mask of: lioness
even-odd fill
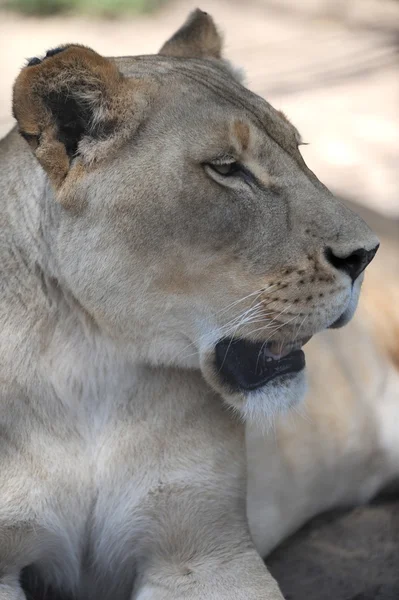
[[[241,85],[234,70],[221,58],[221,39],[209,15],[197,10],[157,55],[108,59],[83,46],[69,45],[48,51],[44,59],[33,58],[20,74],[14,86],[13,109],[18,125],[1,143],[1,213],[0,462],[0,600],[24,599],[19,573],[30,565],[53,588],[81,600],[277,600],[283,597],[263,563],[250,534],[246,512],[246,458],[244,420],[267,423],[275,413],[298,403],[305,391],[305,360],[301,346],[320,330],[345,325],[355,312],[364,270],[377,251],[378,241],[365,223],[331,195],[306,166],[299,151],[300,135],[283,115]],[[274,542],[256,539],[260,550]],[[258,523],[249,515],[254,535]]]

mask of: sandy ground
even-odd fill
[[[245,69],[249,86],[285,112],[298,127],[305,141],[311,144],[302,150],[309,165],[327,185],[340,194],[391,216],[399,216],[398,179],[396,174],[399,154],[399,66],[397,53],[399,36],[399,1],[389,0],[250,0],[246,2],[230,0],[202,0],[199,6],[212,14],[225,34],[227,57]],[[155,52],[197,3],[190,0],[170,4],[153,16],[106,21],[65,17],[41,19],[25,18],[8,13],[0,13],[0,135],[6,132],[12,124],[10,105],[12,82],[26,58],[43,53],[49,48],[65,42],[81,42],[106,55],[125,55]]]

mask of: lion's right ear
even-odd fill
[[[185,22],[171,38],[164,44],[159,52],[160,55],[188,58],[211,58],[220,59],[222,52],[222,38],[211,16],[205,12],[197,9],[190,13],[190,14]]]
[[[141,120],[146,99],[142,82],[124,78],[112,61],[101,56],[89,48],[77,45],[69,45],[48,51],[44,59],[32,58],[16,79],[13,92],[13,110],[21,135],[26,139],[57,190],[61,187],[73,164],[72,159],[77,156],[81,157],[84,166],[105,158],[129,136]]]

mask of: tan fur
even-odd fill
[[[250,131],[248,125],[240,121],[236,121],[233,126],[234,128],[234,133],[237,137],[241,147],[242,151],[247,151],[250,141]]]
[[[241,86],[220,56],[221,40],[210,17],[197,10],[157,56],[106,59],[84,47],[68,46],[23,69],[14,87],[14,111],[20,132],[28,137],[28,145],[15,129],[0,143],[1,248],[0,346],[0,600],[24,599],[19,582],[20,570],[32,564],[48,584],[86,600],[281,600],[280,590],[266,570],[258,551],[265,551],[318,506],[283,504],[291,472],[304,497],[314,482],[307,472],[313,449],[302,462],[289,428],[279,425],[277,454],[269,446],[274,438],[257,433],[253,453],[250,449],[252,422],[267,424],[286,408],[297,405],[305,391],[304,373],[271,382],[255,392],[235,392],[222,380],[215,363],[215,344],[225,335],[281,344],[322,331],[338,319],[348,322],[355,312],[362,276],[354,283],[325,257],[326,246],[341,258],[360,248],[372,250],[378,241],[363,221],[333,197],[306,166],[299,152],[297,131],[266,102]],[[328,431],[332,436],[324,451],[332,463],[342,464],[336,448],[347,439],[352,426],[342,414],[336,428],[324,425],[335,419],[333,409],[320,416],[314,403],[320,435],[305,427],[297,434],[318,450]],[[359,445],[357,456],[368,457],[380,437],[365,408],[364,427],[371,446]],[[225,159],[243,162],[246,176],[225,177],[211,166]],[[281,518],[256,520],[256,510],[275,507],[265,490],[277,497]],[[259,451],[269,465],[254,479]],[[246,510],[247,463],[249,468],[249,514]]]
[[[399,285],[396,279],[389,279],[381,277],[376,277],[373,285],[366,286],[365,292],[366,296],[367,308],[373,332],[379,346],[388,357],[399,370],[399,311],[395,308],[399,306]]]

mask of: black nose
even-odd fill
[[[359,275],[360,275],[373,259],[379,247],[378,243],[373,249],[367,250],[360,248],[343,257],[337,256],[331,248],[327,248],[325,252],[326,259],[337,269],[345,272],[351,277],[352,281],[355,281]]]

